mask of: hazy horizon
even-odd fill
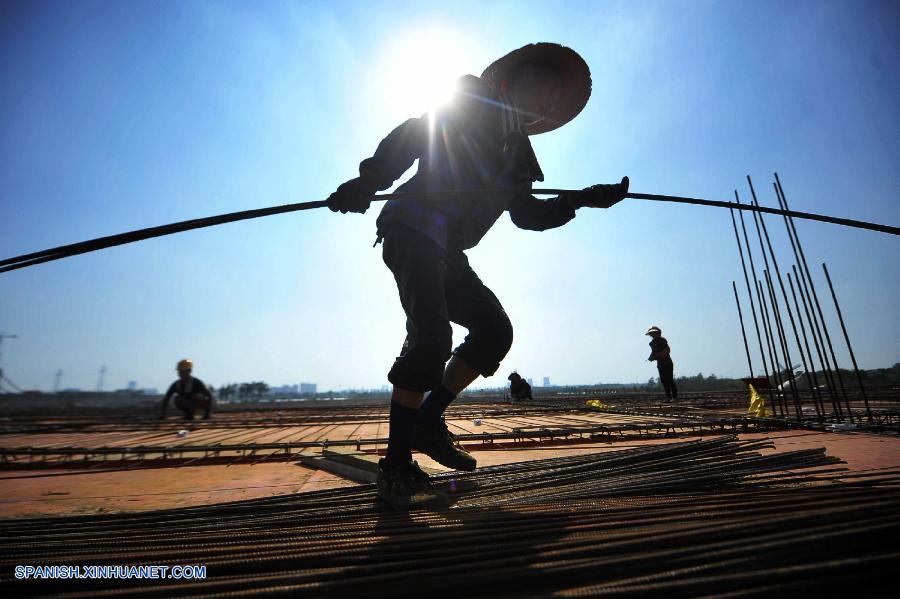
[[[615,386],[636,386],[647,385],[651,379],[657,381],[653,384],[658,384],[658,374],[642,381],[612,381],[574,382],[563,384],[554,382],[552,377],[549,385],[543,385],[543,377],[523,376],[525,380],[532,379],[531,384],[534,389],[565,387]],[[317,384],[316,393],[349,392],[388,392],[390,388],[389,384],[383,384],[367,386],[324,388]],[[202,379],[207,385],[214,386],[217,392],[223,385],[259,382],[264,382],[271,388],[278,388],[300,384],[300,382],[283,382],[273,383],[252,378],[247,380],[218,382]],[[688,373],[677,373],[675,378],[703,376],[706,380],[712,377],[729,381],[738,380],[745,377],[725,377],[713,372],[706,373],[702,372]],[[479,383],[485,379],[481,379],[466,389],[471,391],[507,389],[510,383],[487,385]],[[142,391],[155,388],[159,395],[165,393],[168,385],[161,387],[144,386],[137,381],[136,391]],[[61,385],[59,392],[75,391],[88,393],[96,392],[96,388],[89,389],[68,387]],[[897,363],[880,367],[879,366],[861,370],[887,370],[893,368]],[[103,392],[128,391],[127,387],[123,387],[114,389],[104,386]],[[857,388],[855,380],[850,380],[848,388]],[[841,372],[852,372],[852,368],[841,366]],[[40,391],[46,393],[53,393],[52,389]],[[301,382],[316,384],[314,380]],[[26,391],[40,390],[41,389],[27,389]],[[173,377],[173,382],[178,377]]]

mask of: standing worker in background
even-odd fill
[[[502,214],[508,211],[513,223],[520,228],[539,231],[559,227],[574,218],[578,207],[608,208],[626,196],[628,178],[617,184],[599,185],[544,201],[531,195],[532,182],[545,180],[528,137],[550,131],[572,120],[584,107],[592,90],[589,67],[575,51],[557,44],[537,43],[515,50],[491,64],[479,77],[468,75],[459,79],[455,99],[437,112],[406,120],[380,143],[373,156],[360,163],[360,176],[342,184],[327,200],[332,211],[364,213],[378,190],[388,190],[418,159],[418,172],[396,191],[409,193],[409,198],[388,200],[377,220],[377,241],[383,241],[383,259],[395,278],[406,319],[406,340],[387,377],[393,385],[390,408],[388,448],[378,470],[378,496],[397,510],[446,502],[447,497],[433,488],[428,477],[410,457],[413,448],[452,469],[473,470],[477,460],[456,447],[442,415],[448,406],[476,377],[493,375],[512,344],[512,326],[500,302],[472,270],[464,251],[475,247]],[[464,342],[452,352],[452,321],[469,329]],[[470,190],[511,190],[501,193],[479,193]],[[433,193],[469,189],[467,193]]]
[[[192,376],[193,362],[189,359],[182,359],[176,366],[179,378],[169,388],[164,398],[160,418],[165,418],[165,414],[168,403],[174,395],[174,405],[184,412],[184,419],[193,421],[195,412],[203,408],[203,419],[209,419],[212,405],[214,401],[212,394],[201,380]]]
[[[667,399],[677,399],[677,388],[674,379],[674,365],[670,353],[670,348],[666,339],[661,336],[661,328],[652,325],[648,330],[646,334],[652,338],[650,343],[651,353],[647,360],[652,361],[656,361],[659,374],[660,381],[663,386]]]

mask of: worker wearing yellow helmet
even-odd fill
[[[182,359],[177,364],[176,368],[179,378],[169,388],[165,395],[160,418],[165,418],[166,409],[170,400],[174,395],[174,403],[176,407],[184,412],[184,419],[189,420],[194,419],[194,414],[198,409],[203,409],[203,419],[209,419],[211,408],[214,402],[214,398],[209,390],[201,380],[192,376],[193,362],[189,359]]]

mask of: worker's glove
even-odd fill
[[[629,184],[629,179],[626,175],[619,184],[600,184],[591,186],[579,192],[571,192],[566,194],[566,198],[571,206],[576,209],[581,207],[608,208],[622,200],[628,192]]]
[[[357,177],[340,185],[335,192],[331,194],[327,200],[327,205],[331,211],[345,213],[349,212],[360,213],[366,212],[378,188],[377,182],[369,178]]]

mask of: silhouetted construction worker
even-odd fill
[[[508,379],[510,382],[510,397],[514,400],[519,401],[527,399],[533,399],[531,385],[516,372],[514,372],[509,375]]]
[[[599,185],[544,201],[531,195],[532,182],[545,179],[527,136],[552,131],[574,118],[587,103],[591,87],[589,67],[575,51],[556,44],[542,43],[521,47],[491,64],[480,77],[462,76],[453,102],[434,113],[405,121],[380,143],[373,156],[360,163],[360,176],[343,183],[327,200],[332,211],[365,213],[376,191],[388,189],[418,159],[418,172],[396,191],[410,192],[409,198],[389,200],[377,218],[377,242],[383,241],[383,260],[394,275],[407,321],[405,342],[387,377],[393,385],[387,454],[379,463],[378,495],[396,509],[443,503],[447,497],[433,488],[428,477],[411,458],[413,448],[454,469],[471,470],[477,465],[472,455],[457,448],[442,416],[447,407],[476,377],[493,375],[512,344],[512,327],[501,303],[472,270],[464,251],[473,248],[506,210],[517,227],[539,231],[561,226],[573,218],[578,207],[610,207],[623,198],[629,185],[626,177],[619,184]],[[469,329],[464,342],[452,351],[451,321]],[[513,190],[502,193],[431,193],[472,190]]]
[[[209,419],[211,408],[214,402],[212,394],[201,380],[192,376],[193,362],[189,359],[184,359],[179,361],[176,367],[179,377],[168,389],[164,398],[160,418],[164,418],[169,401],[173,396],[175,406],[184,412],[184,419],[193,420],[195,412],[202,409],[204,419]]]
[[[670,353],[670,348],[666,339],[661,336],[661,331],[657,326],[653,326],[648,329],[646,334],[652,338],[650,343],[651,353],[647,360],[652,361],[656,361],[660,381],[664,389],[667,398],[673,399],[677,399],[677,388],[674,379],[674,365]]]

